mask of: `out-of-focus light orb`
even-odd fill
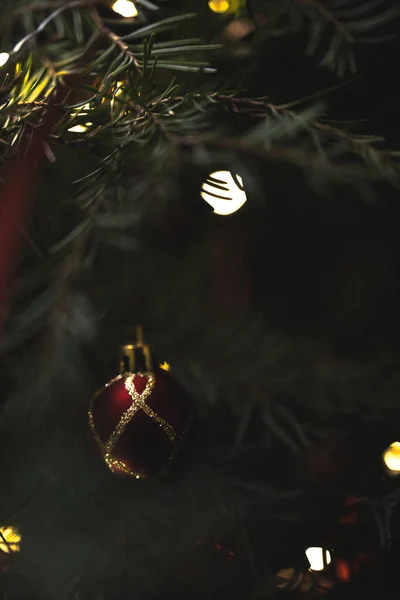
[[[20,545],[21,537],[17,530],[12,527],[8,526],[9,527],[0,527],[0,551],[7,553],[18,552],[20,549]]]
[[[132,1],[128,0],[116,0],[112,6],[112,9],[117,13],[126,18],[132,18],[138,16],[138,11],[135,5]]]
[[[0,52],[0,67],[4,66],[7,62],[8,61],[10,56],[8,53],[4,52]]]
[[[209,0],[208,5],[211,10],[216,13],[221,14],[227,12],[230,6],[230,3],[226,0]]]
[[[165,362],[160,363],[159,368],[165,371],[170,371],[171,369],[170,364],[164,361]]]
[[[386,466],[393,474],[400,474],[400,442],[395,441],[386,450],[383,455],[383,459]]]
[[[219,215],[228,215],[232,214],[241,208],[247,200],[246,194],[243,188],[243,179],[238,175],[236,175],[237,183],[229,171],[218,171],[211,174],[207,180],[202,186],[201,197],[209,204],[213,207],[215,213]],[[217,186],[223,186],[222,190]]]
[[[309,547],[305,553],[307,558],[310,564],[310,571],[321,571],[325,569],[325,567],[331,563],[331,556],[330,552],[320,547]]]
[[[94,123],[89,122],[85,124],[80,124],[73,126],[68,129],[68,131],[75,133],[83,133]]]
[[[351,570],[349,565],[347,561],[343,559],[338,559],[335,565],[335,569],[337,577],[341,582],[348,583],[351,579]]]

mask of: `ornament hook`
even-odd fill
[[[135,343],[128,343],[121,346],[121,355],[120,370],[121,374],[131,372],[143,371],[148,372],[152,371],[151,349],[144,341],[143,328],[139,324],[136,328],[136,338]]]

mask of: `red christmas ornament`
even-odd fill
[[[159,475],[176,454],[188,429],[191,413],[189,400],[185,391],[166,370],[158,368],[153,371],[150,364],[150,349],[141,342],[140,334],[138,344],[123,346],[124,358],[122,362],[121,374],[106,384],[93,398],[89,411],[89,424],[93,435],[99,446],[106,464],[112,472],[139,478]]]

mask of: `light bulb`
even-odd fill
[[[3,551],[4,553],[19,552],[20,548],[19,544],[21,540],[21,537],[17,530],[12,527],[0,527],[0,551]]]
[[[0,67],[4,66],[6,64],[9,59],[10,55],[9,54],[5,52],[1,52],[0,55]]]
[[[243,182],[240,176],[236,175],[237,183],[229,171],[219,171],[211,174],[207,180],[202,186],[201,197],[209,204],[213,207],[215,213],[221,215],[228,215],[232,214],[241,208],[245,203],[247,199],[246,193],[243,189]],[[223,189],[219,189],[222,185]]]
[[[383,455],[383,459],[386,466],[391,473],[391,474],[396,475],[400,474],[400,442],[394,442],[387,448]]]
[[[331,563],[331,557],[330,552],[320,547],[309,547],[305,553],[310,564],[310,571],[320,571],[324,570],[327,565]]]
[[[118,81],[116,85],[114,96],[117,97],[123,93],[124,82],[120,81]]]
[[[86,131],[88,127],[89,127],[94,124],[90,122],[85,123],[87,124],[80,124],[73,126],[68,129],[68,131],[76,133],[82,133]]]
[[[83,115],[90,111],[91,110],[90,103],[87,103],[82,106],[76,109],[76,115]]]
[[[136,6],[132,1],[128,0],[116,0],[116,2],[112,5],[112,9],[117,13],[126,18],[132,18],[138,16],[138,12]]]
[[[220,14],[227,12],[230,6],[229,2],[226,0],[209,0],[208,4],[210,9],[214,12]]]

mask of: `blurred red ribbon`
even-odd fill
[[[25,130],[16,153],[11,159],[5,161],[1,168],[0,189],[0,334],[2,330],[10,301],[12,279],[18,260],[20,248],[21,234],[29,216],[35,187],[39,179],[40,168],[44,154],[45,142],[59,117],[60,94],[54,93],[43,113],[41,122]]]

